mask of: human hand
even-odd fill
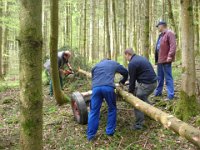
[[[172,62],[172,58],[170,57],[168,57],[167,60],[167,62]]]

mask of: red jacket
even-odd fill
[[[160,42],[160,48],[158,53],[158,50],[155,51],[155,57],[156,63],[169,63],[175,60],[176,48],[176,40],[175,35],[172,31],[168,30],[167,30],[162,33],[161,34],[161,38],[162,38]]]

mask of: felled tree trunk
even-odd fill
[[[197,129],[182,121],[178,119],[172,115],[166,113],[144,102],[138,98],[127,92],[122,89],[122,88],[118,86],[116,88],[118,96],[119,95],[126,101],[139,110],[143,112],[150,117],[155,120],[159,122],[166,128],[172,130],[177,133],[181,136],[185,138],[192,143],[197,146],[200,147],[200,130]],[[80,69],[79,68],[78,72],[83,74],[87,76],[89,78],[91,78],[91,74],[90,73]],[[91,91],[87,92],[85,92],[83,96],[90,94],[91,94]]]
[[[155,120],[161,123],[164,127],[172,130],[177,133],[181,136],[184,137],[191,142],[197,146],[200,147],[200,130],[197,129],[182,121],[178,119],[172,115],[166,113],[140,100],[140,99],[125,91],[122,88],[118,87],[116,88],[119,95],[123,97],[125,101],[126,101],[132,105],[139,110],[143,112],[150,117]]]

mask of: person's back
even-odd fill
[[[129,64],[129,70],[130,74],[134,74],[135,78],[135,80],[139,83],[150,84],[156,81],[157,79],[157,77],[155,72],[150,62],[144,57],[138,55],[134,55]]]
[[[118,72],[120,73],[120,70],[123,70],[119,67],[123,67],[120,64],[112,60],[105,59],[103,60],[97,64],[96,65],[92,70],[92,88],[99,86],[108,86],[115,87],[114,82],[115,73]]]
[[[113,135],[115,131],[116,125],[116,112],[117,114],[115,94],[114,87],[115,89],[114,81],[115,73],[120,73],[123,77],[124,78],[120,81],[123,85],[124,84],[128,77],[128,71],[123,66],[116,62],[111,60],[107,59],[103,60],[97,64],[95,66],[92,70],[92,94],[90,104],[90,111],[88,119],[87,139],[90,141],[94,138],[98,129],[99,121],[100,109],[104,98],[107,103],[108,107],[108,114],[106,132],[107,135]]]

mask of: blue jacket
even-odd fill
[[[125,83],[128,77],[128,72],[126,68],[125,68],[121,65],[115,61],[111,60],[103,59],[105,60],[103,60],[95,65],[92,70],[92,88],[100,86],[108,86],[115,87],[114,81],[115,73],[120,73],[123,77],[123,79],[119,82],[124,83]]]
[[[135,90],[135,82],[137,81],[138,83],[151,84],[156,82],[157,81],[157,77],[155,72],[150,62],[144,57],[136,55],[133,55],[130,62],[128,66],[129,76],[130,76],[129,87],[129,92],[134,94]]]

